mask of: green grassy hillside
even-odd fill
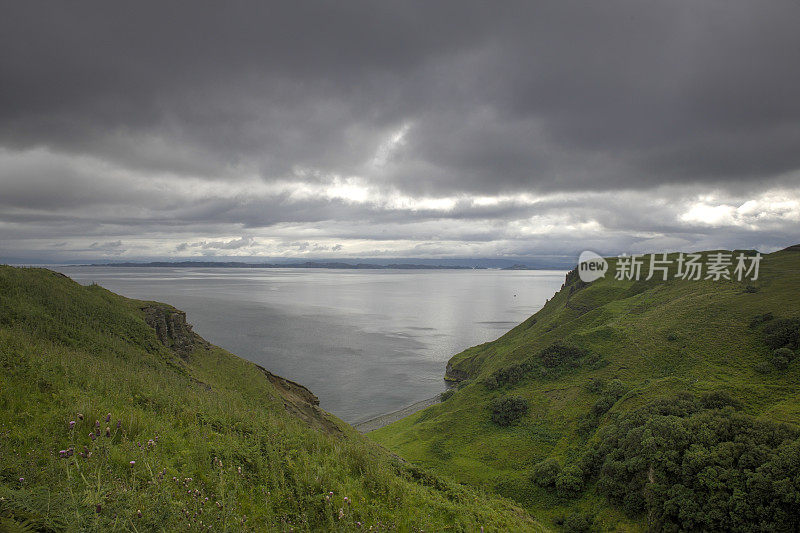
[[[490,496],[420,470],[392,456],[316,406],[312,393],[203,341],[186,324],[182,313],[166,305],[125,299],[96,285],[85,287],[49,270],[0,267],[0,531],[124,530],[149,531],[462,530],[541,530],[528,514],[504,499]]]
[[[797,247],[765,256],[757,282],[675,280],[663,281],[615,281],[615,260],[610,261],[610,275],[585,285],[573,270],[562,288],[539,312],[497,340],[467,350],[451,358],[447,375],[461,384],[441,403],[370,434],[375,440],[410,461],[512,498],[537,515],[571,530],[686,530],[797,531],[800,526],[800,356],[800,251]]]

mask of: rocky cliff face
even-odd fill
[[[192,331],[192,326],[186,322],[186,316],[184,312],[163,304],[154,304],[143,307],[146,323],[154,329],[160,342],[182,357],[186,359],[198,345],[208,346],[207,342],[198,335]]]

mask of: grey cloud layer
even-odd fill
[[[711,224],[684,216],[692,198],[710,191],[736,207],[770,189],[796,191],[800,166],[800,5],[796,1],[554,2],[214,2],[56,3],[31,1],[5,5],[0,33],[0,246],[25,248],[24,240],[76,252],[128,253],[131,241],[169,239],[169,251],[216,253],[251,250],[271,231],[284,247],[309,252],[347,252],[336,240],[406,241],[404,252],[454,253],[471,243],[498,243],[485,253],[518,253],[559,248],[546,235],[566,236],[565,226],[595,225],[604,231],[606,248],[660,242],[674,246],[722,243],[779,246],[797,230],[797,220],[764,215],[757,224]],[[318,195],[297,198],[289,191],[248,193],[249,184],[299,183],[323,188],[351,175],[375,194],[456,198],[446,210],[425,205],[408,210],[392,204]],[[492,204],[473,202],[475,195],[509,194],[512,198]],[[519,192],[543,196],[537,205],[513,199]],[[530,224],[553,225],[547,233],[527,229]],[[374,254],[390,253],[376,243]],[[577,235],[568,246],[582,246]]]

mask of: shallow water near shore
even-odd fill
[[[357,270],[111,267],[57,267],[59,271],[84,284],[95,282],[126,297],[165,302],[185,311],[196,332],[204,338],[275,373],[305,385],[320,398],[321,406],[349,423],[396,411],[434,396],[446,389],[443,376],[447,359],[466,348],[495,339],[541,308],[563,283],[565,271],[445,270]]]

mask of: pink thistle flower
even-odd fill
[[[111,413],[108,413],[105,418],[105,422],[108,423],[110,422],[111,418]]]
[[[134,466],[136,463],[136,461],[134,460],[132,460],[129,462],[130,466]]]
[[[75,427],[76,422],[74,421],[70,421],[69,424],[69,428],[72,429]]]

